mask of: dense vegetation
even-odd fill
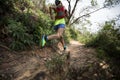
[[[120,34],[119,29],[114,29],[114,25],[112,25],[112,22],[106,22],[102,29],[101,29],[96,37],[90,42],[89,43],[88,45],[95,47],[99,47],[98,48],[103,50],[111,56],[113,57],[117,56],[116,57],[120,58]]]
[[[45,12],[45,8],[46,8],[44,0],[38,5],[36,3],[38,2],[34,1],[34,2],[27,0],[7,0],[3,1],[1,0],[0,3],[1,3],[0,8],[0,29],[1,27],[0,34],[0,43],[8,46],[12,49],[17,50],[23,50],[27,48],[27,47],[31,47],[31,45],[40,45],[41,36],[44,34],[49,34],[53,33],[52,27],[53,23],[48,14],[49,10],[48,12],[44,14],[43,12]],[[71,38],[82,42],[87,43],[88,46],[91,46],[99,48],[99,49],[104,51],[110,55],[111,56],[115,56],[119,58],[120,56],[120,40],[119,29],[115,30],[114,27],[113,22],[106,22],[102,29],[100,30],[98,34],[90,34],[89,32],[85,31],[82,33],[77,30],[73,27],[68,26],[66,29],[66,34],[65,39],[68,43]],[[39,5],[44,5],[40,7]],[[39,6],[38,8],[36,7]],[[43,9],[44,7],[44,11]]]
[[[115,75],[115,79],[117,80],[119,79],[119,75],[118,75],[120,72],[119,64],[120,60],[120,33],[119,28],[115,29],[116,25],[115,27],[114,22],[110,21],[108,22],[106,22],[104,26],[103,24],[103,27],[99,32],[98,34],[92,36],[92,40],[91,38],[90,41],[87,42],[86,46],[97,48],[96,49],[98,53],[97,56],[98,57],[102,60],[105,60],[108,64],[109,62],[110,68],[111,69],[113,74]]]
[[[6,0],[3,2],[4,1],[0,1],[4,4],[0,5],[0,11],[2,12],[0,12],[2,19],[1,17],[0,24],[0,29],[1,27],[0,35],[1,33],[0,37],[0,41],[1,43],[5,43],[5,45],[8,45],[11,49],[18,50],[22,50],[28,48],[26,47],[31,47],[31,45],[40,45],[41,36],[44,34],[49,34],[53,32],[52,29],[52,19],[51,21],[47,14],[45,14],[37,8],[34,5],[32,1],[24,0],[18,1],[20,0]],[[9,7],[6,7],[7,6]]]
[[[45,0],[40,0],[44,2],[34,5],[38,2],[35,2],[35,0],[31,1],[32,0],[0,0],[0,47],[1,45],[8,46],[10,49],[15,50],[25,50],[25,49],[33,47],[37,45],[38,46],[40,46],[41,42],[41,36],[44,34],[49,35],[47,34],[51,34],[54,32],[52,28],[53,24],[53,22],[50,18],[48,11],[46,13],[47,8],[45,5]],[[119,66],[120,56],[120,29],[115,29],[116,26],[115,25],[113,21],[108,21],[110,22],[105,22],[105,24],[103,25],[101,30],[96,34],[91,34],[87,31],[82,31],[85,33],[82,33],[74,28],[74,27],[67,25],[65,33],[65,38],[66,42],[69,42],[70,39],[78,40],[81,42],[85,43],[88,48],[88,46],[96,48],[98,52],[98,57],[102,59],[105,59],[110,62],[113,61],[112,64],[113,71],[115,71],[116,77],[118,77],[120,76],[116,74],[119,73],[120,73],[119,70],[120,70]],[[118,28],[120,25],[117,25]],[[55,63],[54,60],[52,63]],[[61,65],[62,61],[59,62],[61,62],[60,65]],[[51,63],[50,65],[52,67]],[[59,67],[57,68],[61,67],[58,65]],[[38,6],[41,5],[43,6]]]
[[[3,4],[1,5],[0,6],[0,18],[1,16],[0,25],[0,29],[1,27],[0,34],[0,43],[7,46],[13,50],[25,50],[27,48],[33,47],[30,45],[39,45],[40,47],[41,41],[41,36],[44,34],[49,35],[47,34],[52,34],[54,32],[52,26],[53,28],[53,21],[50,19],[49,12],[47,9],[47,7],[45,5],[45,1],[43,0],[39,2],[39,4],[37,4],[38,2],[37,1],[21,0],[7,0],[3,1],[0,1]],[[66,35],[64,36],[67,43],[72,38],[77,40],[79,33],[78,31],[73,28],[72,28],[69,26],[68,25],[65,33]]]

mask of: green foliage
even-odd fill
[[[91,4],[92,6],[96,6],[97,5],[97,1],[95,0],[91,0]]]
[[[85,44],[94,39],[96,36],[95,34],[91,34],[90,32],[86,31],[85,33],[81,33],[78,38],[79,41]],[[92,43],[92,42],[91,41],[91,43]]]
[[[11,44],[10,45],[11,48],[15,50],[22,50],[26,48],[26,47],[31,45],[32,44],[33,44],[32,40],[32,36],[27,33],[26,31],[27,31],[26,27],[21,24],[21,22],[17,22],[13,20],[9,20],[8,27],[8,31],[13,40]]]
[[[71,35],[69,31],[69,27],[66,27],[64,35],[64,39],[66,43],[70,43],[69,42],[71,38]]]
[[[87,43],[95,38],[96,35],[92,34],[89,34],[91,33],[85,30],[82,32],[79,31],[79,30],[72,27],[67,27],[66,30],[65,34],[66,33],[65,39],[66,39],[68,43],[70,39],[73,39],[79,41],[83,43]]]
[[[34,41],[38,44],[40,45],[42,43],[40,42],[42,35],[45,35],[43,34],[47,35],[52,34],[54,32],[52,27],[53,23],[50,19],[47,18],[47,19],[39,17],[38,21],[37,26],[34,27],[34,34],[33,32],[34,36]]]
[[[105,0],[104,6],[109,7],[114,7],[112,6],[116,5],[120,4],[120,0]]]
[[[78,38],[80,34],[80,32],[74,28],[72,27],[66,27],[65,34],[65,38],[66,42],[69,42],[71,39],[78,40]]]
[[[103,50],[107,53],[108,53],[109,56],[114,57],[120,57],[120,48],[119,50],[120,46],[120,35],[119,31],[114,29],[112,23],[110,22],[106,22],[106,23],[103,27],[103,28],[96,37],[97,38],[95,38],[87,44],[87,45],[95,47],[97,47]]]
[[[105,54],[104,50],[98,48],[96,51],[100,54],[97,54],[97,57],[101,59],[104,59],[106,55],[106,52]]]
[[[23,11],[27,9],[27,11],[31,8],[35,7],[34,6],[33,2],[30,0],[16,0],[18,1],[14,4],[15,6],[14,5],[15,9],[21,9],[19,10]]]
[[[1,28],[5,27],[3,26],[6,25],[8,16],[8,14],[10,14],[14,12],[14,3],[18,0],[0,0],[0,28]]]
[[[48,35],[53,33],[54,32],[53,29],[53,21],[49,18],[48,14],[46,14],[44,13],[34,6],[33,2],[29,0],[0,0],[1,4],[2,3],[4,4],[0,5],[0,14],[3,14],[1,15],[0,15],[1,19],[0,17],[0,27],[2,24],[2,30],[3,28],[9,33],[6,33],[8,40],[9,40],[7,45],[8,45],[12,48],[10,49],[19,50],[23,50],[27,48],[28,47],[29,47],[34,44],[40,45],[41,43],[40,44],[41,40],[41,37],[43,34]],[[7,27],[7,31],[6,29]],[[1,31],[2,31],[1,29],[0,32]]]
[[[14,0],[0,0],[0,13],[11,13],[9,12],[13,11],[14,8],[13,3],[16,1]]]
[[[71,35],[71,38],[77,40],[78,34],[77,30],[76,30],[72,28],[70,28],[69,31]]]
[[[49,19],[45,17],[42,18],[41,16],[36,16],[39,18],[35,19],[35,16],[31,16],[33,15],[28,13],[26,14],[20,14],[15,18],[16,20],[17,21],[13,20],[9,20],[8,29],[9,32],[11,37],[13,38],[13,41],[10,45],[11,48],[15,50],[19,50],[23,49],[22,50],[31,45],[34,43],[37,43],[35,44],[40,45],[41,43],[40,44],[41,40],[41,36],[44,34],[48,35],[49,34],[53,33],[53,30],[51,26],[52,26],[53,22]],[[42,16],[46,16],[44,15],[42,14]]]
[[[119,75],[118,74],[120,73],[119,71],[120,67],[119,69],[120,65],[119,66],[120,58],[120,34],[119,29],[114,29],[114,22],[106,22],[102,29],[101,30],[94,39],[90,41],[87,45],[97,48],[97,53],[98,51],[97,57],[98,57],[103,60],[107,61],[110,65],[110,70],[111,68],[112,72],[114,75],[115,80],[119,79]]]

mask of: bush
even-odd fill
[[[53,21],[51,21],[48,17],[47,19],[39,17],[38,20],[37,24],[34,28],[34,30],[33,34],[35,43],[39,44],[40,46],[41,42],[41,39],[42,35],[48,35],[53,33],[54,32],[52,27],[53,23]]]
[[[114,26],[112,22],[106,22],[102,29],[100,31],[95,38],[86,44],[89,46],[95,47],[96,48],[98,53],[97,52],[97,57],[101,59],[101,60],[105,60],[109,65],[112,73],[114,77],[113,78],[113,79],[118,80],[120,77],[118,74],[120,74],[120,64],[119,66],[120,58],[120,34],[119,29],[114,29]]]
[[[80,30],[73,27],[69,26],[70,27],[66,27],[65,34],[66,34],[65,37],[66,42],[69,42],[71,39],[76,40],[80,42],[85,44],[88,43],[88,42],[93,40],[96,36],[96,34],[92,34],[86,30],[85,30],[82,32],[78,31]]]
[[[33,35],[29,35],[26,31],[27,31],[26,27],[21,24],[21,22],[17,22],[13,20],[9,20],[8,25],[8,30],[9,34],[12,38],[13,40],[10,45],[11,49],[16,50],[22,50],[31,45],[32,43],[33,45],[32,36]]]
[[[71,39],[78,40],[79,34],[80,36],[80,32],[74,28],[69,26],[70,27],[66,26],[65,35],[64,34],[65,40],[68,44]]]
[[[52,26],[53,26],[53,22],[49,17],[47,14],[45,14],[37,8],[34,5],[31,1],[25,0],[20,1],[18,0],[7,0],[3,1],[0,1],[2,3],[4,3],[0,5],[0,14],[6,14],[4,15],[5,16],[1,15],[2,18],[0,19],[1,21],[0,20],[0,25],[2,25],[2,27],[6,30],[7,27],[8,35],[6,31],[7,36],[7,40],[9,38],[11,39],[9,39],[11,43],[7,44],[14,50],[22,50],[34,44],[35,43],[39,45],[41,44],[41,36],[45,34],[46,35],[52,34],[54,32]],[[0,30],[0,35],[2,31],[3,30]],[[2,37],[1,35],[0,38]],[[8,9],[10,10],[7,10]]]
[[[87,44],[87,45],[95,47],[97,47],[103,50],[107,53],[108,53],[109,56],[114,57],[120,57],[120,48],[119,50],[120,46],[120,35],[119,30],[115,30],[113,27],[112,23],[109,22],[107,23],[103,26],[103,28],[93,40],[88,43]]]
[[[0,0],[0,4],[1,2],[0,7],[0,14],[3,13],[1,14],[10,13],[14,10],[14,4],[13,3],[17,1],[13,0]]]

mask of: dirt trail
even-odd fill
[[[51,78],[47,76],[48,78],[45,78],[47,71],[46,67],[45,66],[46,60],[50,59],[52,55],[56,54],[56,51],[54,50],[50,47],[46,47],[43,49],[35,48],[32,50],[22,52],[15,54],[9,51],[2,50],[0,54],[0,61],[1,59],[0,66],[0,80],[52,80],[54,79],[49,79]],[[90,48],[88,48],[84,47],[84,44],[82,44],[76,41],[71,41],[69,45],[68,46],[68,51],[70,51],[70,56],[69,63],[71,64],[67,65],[69,67],[68,71],[68,75],[66,79],[63,80],[110,80],[112,76],[108,71],[109,70],[106,70],[108,67],[104,61],[102,62],[96,57],[96,53],[94,49]],[[60,78],[59,80],[61,80]]]
[[[72,79],[77,80],[96,80],[98,76],[96,71],[98,71],[94,69],[97,69],[97,66],[99,63],[98,59],[96,57],[96,53],[94,49],[90,48],[86,48],[85,49],[84,44],[82,44],[77,41],[71,41],[69,47],[71,59],[70,63],[74,71],[71,73],[76,74],[78,75],[71,75]]]
[[[78,61],[80,65],[82,65],[90,63],[97,62],[96,58],[97,60],[95,50],[91,48],[86,48],[85,49],[84,44],[82,44],[77,41],[71,41],[69,47],[70,52],[71,54],[70,53],[71,59],[71,60],[74,59],[76,63]]]
[[[85,45],[73,40],[74,41],[70,41],[69,50],[70,50],[70,54],[71,58],[70,59],[70,63],[71,69],[74,69],[70,72],[72,73],[70,80],[114,80],[113,75],[111,72],[110,67],[104,60],[99,60],[101,59],[97,58],[97,54],[95,50],[96,49],[85,47]]]

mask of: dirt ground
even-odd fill
[[[63,54],[69,54],[69,64],[67,63],[65,63],[67,67],[62,67],[67,69],[62,72],[62,75],[64,75],[64,78],[62,78],[61,74],[59,78],[53,78],[59,75],[58,74],[54,75],[50,74],[49,70],[47,69],[45,65],[48,60],[51,60],[51,57],[56,54],[58,54],[56,50],[52,47],[46,47],[42,49],[36,47],[33,49],[21,52],[14,52],[7,50],[3,48],[0,48],[0,80],[114,80],[114,76],[111,72],[109,68],[109,66],[104,60],[100,60],[96,57],[96,53],[94,49],[92,48],[87,48],[82,44],[78,42],[73,40],[74,41],[71,41],[66,52]]]

